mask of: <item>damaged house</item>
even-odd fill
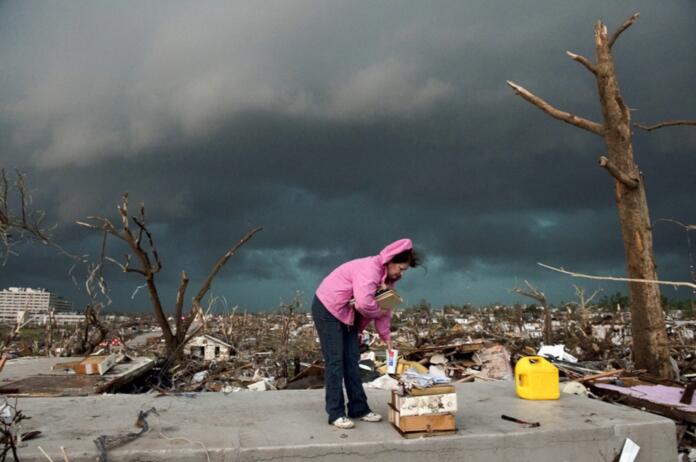
[[[207,361],[226,361],[236,353],[233,346],[217,338],[210,335],[204,334],[193,338],[184,346],[184,355]]]

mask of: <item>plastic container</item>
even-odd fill
[[[537,356],[528,356],[520,359],[515,366],[515,371],[516,393],[521,398],[531,400],[554,400],[560,398],[559,377],[559,373],[557,368],[543,357]]]
[[[392,349],[386,349],[386,354],[387,374],[394,374],[397,372],[398,356],[398,350]]]

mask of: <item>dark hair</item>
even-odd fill
[[[411,267],[416,267],[422,265],[423,256],[418,252],[412,249],[410,249],[399,253],[394,256],[389,262],[396,263],[407,263]]]

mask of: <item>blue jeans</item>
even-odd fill
[[[325,386],[325,407],[330,423],[341,417],[346,417],[343,387],[344,383],[348,400],[348,416],[352,418],[359,418],[371,412],[367,400],[361,381],[359,363],[360,356],[358,340],[357,323],[358,312],[353,326],[348,326],[342,323],[331,314],[315,295],[312,305],[312,315],[319,337],[325,364],[324,378]]]

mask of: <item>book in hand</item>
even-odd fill
[[[382,311],[386,311],[395,308],[403,303],[404,301],[401,296],[397,293],[395,289],[384,288],[386,289],[379,289],[375,295],[375,299],[379,306]],[[349,301],[350,306],[355,306],[355,300],[354,298]]]
[[[381,309],[381,310],[386,311],[390,309],[393,309],[400,305],[404,302],[401,296],[393,289],[381,289],[376,292],[375,298]]]

